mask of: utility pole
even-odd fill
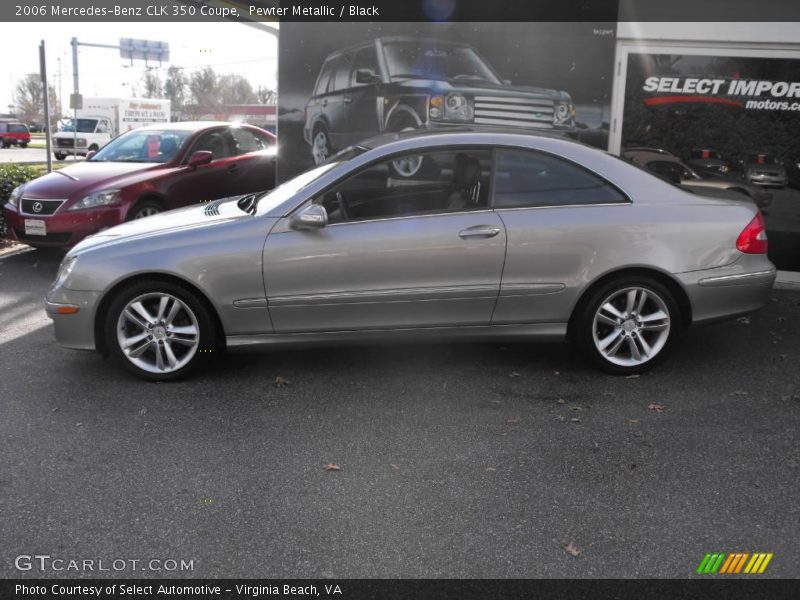
[[[82,99],[80,98],[79,87],[78,58],[78,41],[76,37],[72,37],[71,41],[72,51],[73,75],[73,94],[70,100],[70,106],[73,110],[73,160],[77,160],[77,125],[78,127],[77,112],[80,103],[82,109]]]
[[[44,123],[46,134],[47,167],[48,173],[52,171],[51,136],[50,135],[50,117],[49,94],[49,89],[46,70],[46,62],[45,41],[41,40],[39,48],[40,70],[40,75],[43,87],[44,105]]]

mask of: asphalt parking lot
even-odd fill
[[[56,272],[59,256],[29,250],[0,259],[0,577],[84,576],[305,577],[670,577],[691,577],[706,552],[774,552],[764,577],[800,577],[800,293],[775,290],[766,309],[750,318],[689,331],[659,370],[633,379],[601,375],[562,345],[495,345],[363,347],[223,356],[195,379],[173,384],[144,384],[98,356],[57,347],[39,301]],[[39,553],[64,559],[193,560],[192,572],[19,572],[14,565],[16,556]],[[342,467],[338,472],[322,469],[328,462]]]

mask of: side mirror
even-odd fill
[[[356,82],[360,84],[371,84],[376,83],[380,81],[380,77],[376,73],[370,69],[356,69]]]
[[[87,161],[92,159],[92,158],[96,153],[97,152],[93,150],[89,150],[86,155],[86,159]]]
[[[193,170],[202,165],[208,164],[212,161],[213,157],[212,153],[209,151],[201,150],[193,153],[189,159],[188,163],[188,167]]]
[[[311,204],[290,217],[290,227],[296,230],[307,230],[324,228],[328,222],[328,217],[326,209],[322,205],[316,204]]]
[[[503,79],[502,81],[503,85],[508,86],[512,85],[512,80],[508,79]]]

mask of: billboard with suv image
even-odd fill
[[[377,134],[410,130],[467,128],[510,128],[522,131],[559,133],[606,149],[607,145],[615,29],[607,24],[567,23],[396,23],[374,24],[350,23],[284,23],[281,29],[281,61],[279,67],[279,179],[285,180],[341,150]],[[423,163],[395,164],[396,175],[409,177],[417,173]]]

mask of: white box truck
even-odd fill
[[[170,101],[160,99],[122,98],[95,98],[83,97],[83,108],[77,110],[76,118],[63,119],[63,125],[53,137],[53,151],[56,159],[62,160],[68,155],[74,154],[84,156],[90,151],[97,151],[116,136],[136,128],[155,123],[170,123]]]

